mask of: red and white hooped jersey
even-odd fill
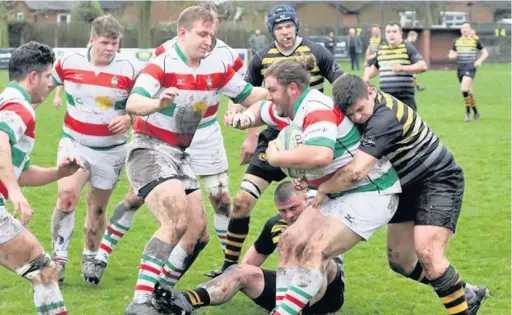
[[[109,65],[102,67],[97,67],[90,63],[90,50],[86,50],[86,54],[73,53],[60,59],[55,63],[52,75],[55,84],[64,86],[67,108],[63,128],[63,137],[69,137],[81,144],[92,148],[105,149],[126,143],[128,134],[126,133],[114,134],[108,129],[108,125],[115,117],[126,114],[125,107],[128,96],[138,73],[136,67],[128,60],[115,55]]]
[[[161,140],[173,146],[185,149],[189,146],[199,125],[206,114],[217,110],[219,93],[229,97],[236,103],[242,102],[252,92],[252,85],[244,81],[242,77],[234,71],[233,67],[219,59],[211,58],[204,58],[198,68],[191,68],[186,63],[186,58],[177,44],[173,49],[151,61],[143,70],[136,81],[132,92],[150,98],[158,98],[162,91],[170,87],[176,87],[179,91],[173,103],[163,110],[144,117],[137,117],[134,127],[134,133],[145,134]]]

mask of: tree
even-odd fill
[[[9,42],[8,29],[8,22],[9,16],[12,12],[11,13],[12,5],[12,1],[0,1],[0,48],[9,48],[10,46]]]
[[[151,48],[151,27],[150,23],[151,3],[150,1],[137,1],[136,4],[139,13],[138,16],[139,17],[138,22],[138,29],[137,27],[138,35],[138,48]]]
[[[100,16],[105,15],[98,1],[85,1],[81,0],[75,5],[71,11],[71,22],[76,23],[81,23],[79,22],[90,24],[95,19]]]

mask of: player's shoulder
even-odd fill
[[[279,225],[286,225],[286,224],[282,219],[280,215],[279,214],[274,216],[273,216],[268,219],[265,224],[265,227],[271,230],[272,228],[273,227]]]
[[[330,97],[315,89],[310,89],[305,99],[305,100],[309,106],[320,109],[324,109],[326,108],[333,109],[334,107],[334,103],[331,97]]]
[[[62,67],[67,66],[74,66],[83,65],[84,63],[88,63],[89,61],[88,62],[87,52],[78,52],[74,51],[76,52],[70,52],[59,58]]]
[[[259,60],[263,59],[264,58],[270,53],[275,53],[272,51],[277,50],[276,44],[275,46],[275,41],[272,41],[272,42],[268,44],[263,48],[256,53],[253,58],[259,58]]]
[[[372,123],[383,124],[385,125],[391,123],[400,123],[400,120],[398,118],[398,112],[404,112],[406,105],[402,102],[390,95],[384,92],[377,90],[376,102],[375,103],[374,113],[371,118]]]

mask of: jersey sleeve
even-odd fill
[[[457,51],[456,40],[457,42],[457,40],[456,38],[453,42],[451,50],[452,49],[453,51]]]
[[[414,46],[408,43],[406,43],[406,50],[410,60],[413,64],[418,62],[424,60],[422,56]]]
[[[479,50],[483,50],[481,49],[485,48],[482,43],[480,39],[476,39],[476,48]]]
[[[55,85],[63,85],[64,83],[64,73],[62,65],[62,60],[60,57],[55,63],[52,70],[52,79]]]
[[[130,94],[138,94],[145,97],[150,98],[154,97],[163,85],[165,75],[164,70],[165,55],[156,58],[147,64],[142,70],[137,77],[132,90]]]
[[[306,114],[304,118],[303,128],[304,132],[304,144],[307,145],[328,147],[334,151],[337,133],[337,121],[338,119],[333,109],[319,102],[314,102],[314,104],[309,104],[312,109],[308,112]]]
[[[290,124],[291,123],[284,118],[277,116],[274,109],[275,105],[267,100],[265,100],[260,102],[260,116],[263,122],[268,126],[274,127],[278,127],[281,130]]]
[[[332,83],[340,76],[344,73],[340,66],[336,61],[333,55],[323,46],[319,45],[319,47],[316,54],[315,53],[315,58],[317,58],[317,64],[320,70],[321,75],[325,78],[331,83]]]
[[[277,246],[277,244],[273,242],[272,237],[272,229],[276,221],[276,217],[272,217],[266,222],[260,234],[254,244],[255,249],[259,254],[267,256],[273,253]]]
[[[243,77],[237,73],[235,71],[231,65],[225,64],[225,73],[223,82],[219,92],[230,98],[234,103],[238,103],[243,102],[251,93],[254,86],[244,80]]]
[[[263,76],[261,72],[262,70],[262,61],[261,57],[257,54],[251,59],[247,70],[244,77],[247,82],[254,86],[261,86],[263,83]]]
[[[367,122],[364,128],[359,148],[362,151],[378,159],[380,159],[396,141],[402,135],[402,127],[395,115],[391,110],[381,109],[376,112]]]
[[[14,102],[3,105],[0,109],[0,130],[6,133],[9,137],[11,145],[18,143],[20,139],[25,133],[29,126],[34,123],[34,119],[32,114],[21,104]]]
[[[155,56],[157,57],[166,52],[165,45],[163,44],[159,46],[155,49]]]

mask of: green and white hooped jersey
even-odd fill
[[[10,140],[12,162],[16,179],[19,179],[22,172],[28,168],[30,164],[30,160],[29,156],[34,147],[35,127],[35,112],[31,105],[30,96],[17,84],[11,82],[0,95],[0,130],[8,135]],[[0,206],[3,206],[8,198],[8,192],[4,184],[0,180]]]
[[[361,135],[355,124],[334,105],[332,99],[319,91],[307,88],[302,94],[294,106],[292,123],[302,128],[303,132],[303,140],[305,145],[328,147],[334,151],[334,157],[331,163],[324,167],[310,170],[306,173],[306,177],[312,185],[317,187],[328,179],[338,170],[351,161],[360,144]],[[346,191],[332,194],[332,196],[339,196],[348,192],[373,192],[383,194],[397,193],[401,191],[398,177],[391,164],[386,158],[381,158],[375,165],[366,178],[355,184]],[[270,125],[282,128],[286,127],[283,118],[279,117],[274,113],[273,104],[266,102],[260,106],[261,116],[264,122]]]

